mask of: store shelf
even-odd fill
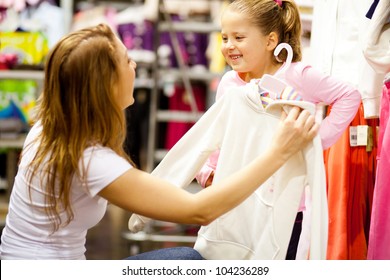
[[[15,137],[5,138],[0,137],[0,148],[21,149],[22,149],[25,141],[26,135],[27,134],[20,134]]]
[[[0,80],[3,79],[7,79],[32,80],[43,81],[44,77],[44,71],[32,70],[0,70]],[[153,88],[154,86],[154,80],[149,78],[136,78],[134,86],[136,88]]]
[[[11,134],[7,133],[0,133],[0,149],[6,149],[7,152],[6,157],[6,179],[7,183],[6,194],[7,198],[9,197],[14,182],[14,178],[16,174],[19,157],[18,155],[24,144],[26,138],[26,134],[22,134],[14,133]],[[44,72],[41,70],[0,70],[0,80],[4,80],[8,79],[13,80],[37,80],[37,93],[40,92],[40,88],[44,79]]]
[[[44,72],[41,70],[0,70],[0,79],[24,79],[39,80],[43,80],[44,78]]]
[[[167,22],[162,22],[158,25],[159,31],[165,31],[184,32],[191,32],[204,33],[208,33],[220,31],[220,27],[217,25],[213,23],[205,22],[198,22],[192,21],[194,22],[174,22],[171,24]]]

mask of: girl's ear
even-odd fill
[[[268,36],[267,46],[267,50],[273,51],[276,47],[278,44],[278,36],[276,32],[271,32]]]

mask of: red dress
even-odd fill
[[[366,146],[361,146],[351,147],[349,139],[350,134],[348,128],[339,140],[331,147],[324,151],[324,156],[327,179],[328,200],[329,212],[329,229],[327,259],[352,259],[350,260],[367,259],[367,251],[372,200],[375,181],[376,161],[376,141],[373,141],[374,145],[371,152],[366,151]],[[364,116],[363,106],[361,105],[350,126],[365,125],[372,127],[373,135],[373,139],[376,139],[376,128],[379,123],[378,119],[365,119]]]

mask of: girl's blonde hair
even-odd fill
[[[299,61],[302,59],[301,46],[301,40],[302,30],[299,12],[299,9],[293,0],[282,0],[278,1],[270,0],[236,0],[229,4],[228,8],[235,11],[243,13],[247,16],[248,20],[258,27],[264,35],[270,34],[272,32],[276,32],[279,39],[279,43],[287,43],[292,47],[293,53],[293,62]],[[287,53],[284,49],[278,56],[279,60],[284,61],[287,59]],[[281,5],[280,5],[276,2],[281,2]]]
[[[55,45],[49,54],[45,66],[45,75],[43,91],[38,101],[36,119],[42,123],[42,131],[38,140],[40,144],[37,152],[30,166],[30,172],[29,189],[33,175],[40,176],[43,190],[46,194],[46,213],[53,223],[55,232],[62,225],[68,224],[74,217],[71,202],[71,184],[73,176],[78,176],[84,183],[88,167],[84,166],[79,170],[84,150],[88,147],[94,145],[101,145],[110,148],[133,164],[131,160],[125,152],[123,146],[126,135],[126,122],[125,113],[116,102],[113,87],[118,81],[118,66],[119,60],[115,43],[116,39],[115,35],[107,25],[101,24],[97,26],[80,30],[66,36]],[[60,213],[66,212],[66,221],[61,220]],[[39,168],[43,169],[43,173],[39,173]]]

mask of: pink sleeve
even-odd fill
[[[207,180],[212,172],[215,171],[217,164],[219,156],[219,150],[212,153],[202,168],[196,176],[197,177],[195,177],[198,183],[204,188],[207,181]]]
[[[334,77],[326,75],[310,66],[305,66],[300,63],[293,63],[286,72],[286,81],[297,90],[305,101],[316,103],[314,104],[323,103],[327,105],[331,105],[331,113],[321,122],[320,133],[323,149],[327,149],[336,142],[349,125],[356,114],[361,102],[361,96],[358,90],[352,86]]]

